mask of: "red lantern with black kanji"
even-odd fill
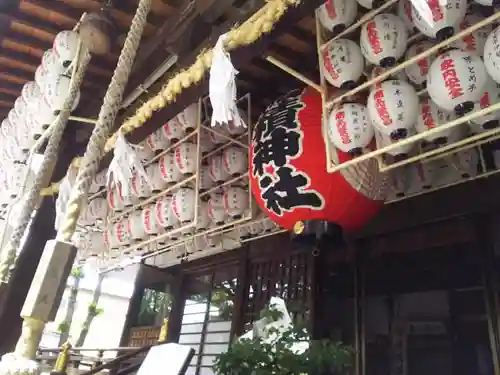
[[[377,214],[381,208],[386,194],[387,184],[386,177],[378,172],[376,161],[370,160],[333,173],[327,173],[325,142],[321,131],[322,103],[320,95],[312,90],[294,90],[277,100],[264,111],[254,129],[250,154],[250,177],[252,189],[258,204],[265,213],[275,222],[286,229],[292,229],[298,222],[325,221],[338,225],[345,231],[353,231],[363,226]],[[348,154],[337,150],[332,150],[335,161],[341,163],[351,159]]]

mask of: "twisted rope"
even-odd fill
[[[72,109],[73,104],[84,77],[86,69],[90,62],[91,55],[85,48],[81,48],[82,55],[78,64],[75,64],[75,73],[71,81],[69,94],[65,101],[62,109],[56,120],[46,148],[39,172],[38,172],[33,186],[28,192],[27,196],[22,205],[18,222],[15,227],[8,243],[1,255],[0,260],[0,283],[7,283],[10,275],[10,269],[15,262],[17,252],[26,229],[30,222],[33,212],[36,208],[43,185],[46,180],[51,177],[54,165],[54,161],[58,155],[58,148]]]
[[[132,117],[128,118],[122,125],[119,131],[125,134],[129,133],[145,124],[152,116],[154,112],[163,109],[170,103],[174,102],[176,98],[183,90],[192,86],[200,82],[211,67],[213,54],[213,50],[209,50],[200,54],[193,65],[168,80],[159,93],[141,106]],[[302,0],[268,0],[267,4],[241,25],[229,31],[224,42],[225,51],[230,51],[240,47],[249,45],[255,42],[265,34],[270,32],[275,24],[282,18],[288,8],[299,4]],[[105,151],[108,152],[113,148],[117,138],[118,132],[115,132],[106,143]]]
[[[151,4],[151,0],[141,0],[138,7],[119,58],[116,68],[107,91],[95,126],[89,141],[86,151],[80,164],[79,172],[68,202],[66,214],[58,232],[57,238],[63,241],[70,242],[75,231],[78,218],[82,207],[86,200],[92,181],[96,174],[104,149],[105,143],[111,132],[122,100],[124,90],[127,83],[140,42]]]

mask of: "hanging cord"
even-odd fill
[[[80,214],[81,208],[85,201],[92,182],[97,172],[99,164],[103,154],[105,143],[112,130],[118,112],[120,107],[125,87],[127,83],[146,23],[152,0],[141,0],[139,4],[122,50],[115,70],[106,94],[95,126],[91,136],[76,179],[75,186],[72,191],[68,203],[66,213],[58,232],[57,238],[69,243],[75,231],[78,218]]]
[[[40,168],[37,174],[33,185],[28,192],[27,196],[22,205],[19,217],[9,241],[1,254],[0,263],[0,283],[6,283],[9,281],[10,269],[14,264],[16,259],[17,250],[20,245],[25,231],[31,220],[32,214],[36,208],[44,182],[52,175],[54,164],[54,160],[57,159],[59,144],[61,140],[75,99],[82,82],[87,67],[90,61],[91,56],[87,49],[80,47],[76,58],[80,61],[74,65],[69,94],[60,113],[54,123],[52,132],[49,139]]]

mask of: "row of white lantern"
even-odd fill
[[[197,172],[197,148],[195,143],[187,142],[179,145],[174,151],[161,156],[157,163],[150,164],[146,170],[151,187],[144,177],[136,175],[132,179],[131,183],[130,195],[124,195],[120,186],[115,186],[108,189],[107,196],[109,209],[118,212],[158,193],[170,186],[178,184],[190,176]],[[211,155],[207,165],[202,165],[199,171],[199,187],[201,192],[205,192],[235,176],[245,173],[248,169],[247,153],[238,146],[229,146],[223,150],[222,154]]]
[[[474,178],[477,175],[479,158],[478,153],[474,147],[457,153],[444,158],[430,161],[413,163],[390,171],[392,188],[390,193],[389,200],[420,193],[430,189],[432,189],[453,184],[462,179]]]
[[[110,248],[122,247],[168,232],[173,233],[162,241],[166,243],[193,232],[199,232],[237,220],[249,215],[249,194],[244,188],[233,186],[224,189],[222,193],[213,193],[207,201],[199,200],[197,205],[198,213],[194,227],[177,233],[174,230],[188,225],[195,219],[195,193],[193,189],[187,188],[181,188],[173,196],[166,196],[140,210],[133,212],[127,217],[122,218],[116,222],[109,225],[105,233]]]

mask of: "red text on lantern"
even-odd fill
[[[483,109],[489,107],[491,103],[490,100],[488,91],[487,93],[486,91],[480,99],[480,108]]]
[[[325,4],[325,8],[330,19],[335,19],[337,16],[334,0],[327,0]]]
[[[372,48],[372,52],[376,55],[377,55],[383,51],[378,33],[375,22],[372,21],[367,24],[367,35],[369,43]]]
[[[426,127],[426,128],[431,129],[435,127],[435,123],[433,118],[432,115],[430,106],[428,102],[427,101],[422,104],[422,113],[421,113],[423,121]]]
[[[339,78],[339,74],[338,73],[334,67],[331,59],[328,47],[326,47],[323,51],[323,59],[324,67],[334,80],[338,79]]]
[[[385,101],[384,95],[384,91],[380,89],[375,92],[374,96],[376,109],[379,116],[385,126],[392,124],[392,120],[388,112],[388,110]]]
[[[448,91],[449,96],[454,99],[463,95],[464,93],[455,69],[454,63],[452,59],[446,59],[440,64],[441,71],[445,85]]]
[[[431,11],[433,16],[433,20],[436,22],[442,20],[444,17],[442,10],[440,6],[440,1],[438,0],[428,0],[427,2],[429,7]]]
[[[341,140],[343,144],[349,144],[351,141],[350,137],[347,131],[347,125],[345,120],[345,116],[344,112],[338,112],[336,115],[336,124]]]

